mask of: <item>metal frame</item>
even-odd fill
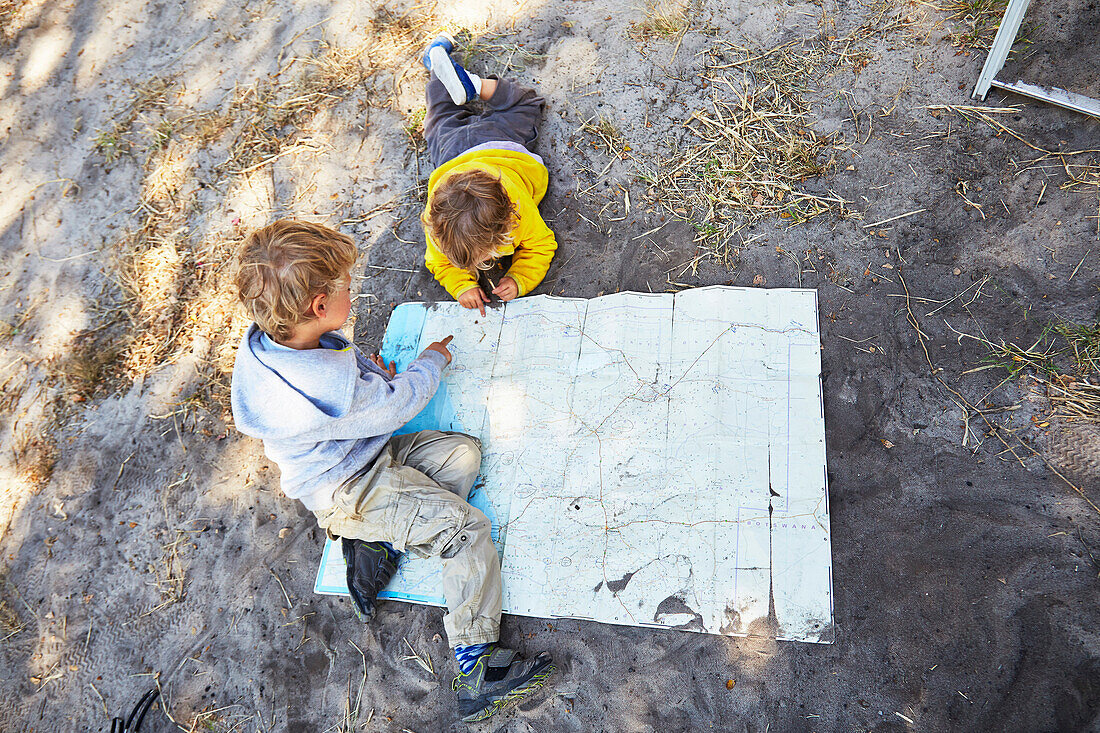
[[[992,86],[1056,105],[1084,114],[1100,118],[1100,101],[1055,87],[1045,87],[1029,84],[1019,80],[1014,83],[999,82],[995,77],[1001,71],[1013,44],[1029,4],[1029,0],[1009,0],[1005,13],[999,26],[988,56],[983,67],[971,97],[984,102]]]

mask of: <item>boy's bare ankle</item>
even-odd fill
[[[484,101],[489,101],[496,91],[498,84],[498,79],[482,78],[481,81],[480,98]]]

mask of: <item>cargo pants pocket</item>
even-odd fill
[[[421,557],[432,557],[436,556],[453,557],[451,545],[460,536],[467,521],[468,513],[465,503],[456,498],[454,500],[403,496],[399,499],[397,516],[399,521],[409,521],[404,544],[406,549]]]

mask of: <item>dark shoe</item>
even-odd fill
[[[341,537],[343,554],[347,567],[346,581],[357,617],[365,623],[372,619],[376,611],[375,600],[379,592],[383,590],[397,570],[397,563],[400,556],[388,543],[378,542],[369,542]]]
[[[459,674],[452,682],[452,688],[457,694],[459,711],[464,722],[474,722],[484,720],[542,687],[550,676],[557,671],[549,654],[543,652],[529,660],[525,660],[514,651],[498,645],[493,645],[490,651],[482,655],[468,674]]]

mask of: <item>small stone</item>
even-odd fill
[[[962,272],[960,268],[954,268],[953,273],[953,275],[958,276],[960,276]]]

